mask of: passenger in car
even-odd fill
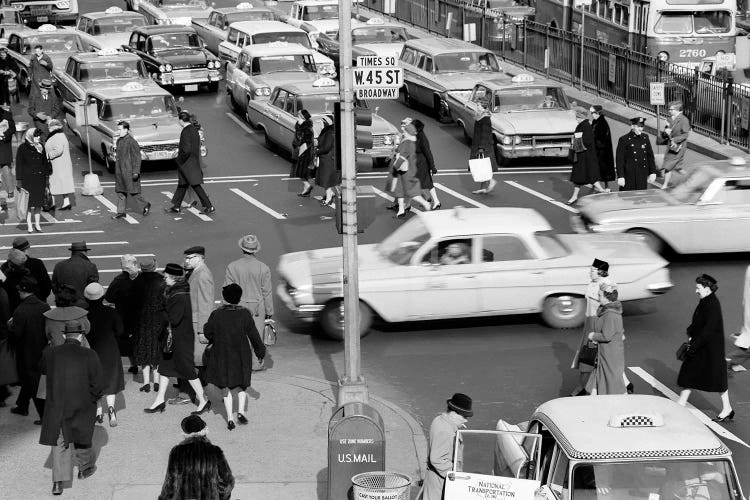
[[[470,251],[470,247],[466,243],[456,242],[452,242],[446,247],[445,251],[440,258],[440,265],[448,265],[467,264],[471,262]]]

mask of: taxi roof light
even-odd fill
[[[313,88],[314,87],[329,87],[334,86],[337,84],[336,83],[333,79],[329,78],[320,78],[316,80],[312,83]]]
[[[278,40],[277,41],[271,42],[267,44],[265,44],[269,47],[279,48],[283,47],[287,47],[289,44],[289,42]]]
[[[141,83],[137,82],[129,82],[127,83],[121,87],[121,90],[125,92],[132,92],[143,91],[144,87]]]
[[[382,18],[378,17],[369,18],[366,22],[367,25],[381,25],[385,24],[385,22]]]
[[[106,15],[107,14],[121,14],[123,11],[120,7],[116,6],[111,6],[104,11]]]
[[[608,422],[609,427],[618,428],[643,427],[663,427],[664,423],[662,415],[658,413],[632,413],[628,414],[613,415]]]
[[[253,7],[253,5],[248,2],[242,2],[236,5],[236,7],[237,9],[241,10],[252,9]]]
[[[512,83],[521,83],[525,84],[534,82],[534,77],[529,74],[523,73],[513,77],[511,80]]]
[[[40,26],[39,26],[37,30],[39,32],[49,32],[56,31],[57,28],[53,25],[49,24],[44,24]]]
[[[116,55],[120,52],[117,49],[113,48],[106,48],[98,51],[97,54],[100,56],[111,56]]]

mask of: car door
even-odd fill
[[[691,217],[684,234],[688,243],[683,250],[688,253],[725,252],[743,252],[750,251],[750,232],[746,229],[750,220],[750,179],[743,178],[716,179],[706,190],[694,207],[694,213]]]
[[[533,312],[539,309],[539,290],[545,279],[545,266],[534,254],[523,237],[516,234],[487,234],[477,239],[480,246],[479,251],[482,263],[477,284],[482,314],[499,314]]]
[[[288,95],[284,108],[281,112],[277,120],[279,138],[277,142],[286,152],[292,152],[292,144],[295,134],[295,125],[297,121],[297,114],[302,108],[298,109],[298,103],[297,96],[290,92]]]
[[[430,81],[432,77],[433,64],[433,60],[431,56],[425,53],[418,53],[418,58],[416,62],[417,71],[419,76],[420,83],[416,87],[416,95],[414,96],[421,105],[432,106],[433,104],[433,86]]]
[[[243,109],[247,106],[248,102],[247,96],[248,92],[248,82],[250,67],[248,54],[244,52],[239,54],[239,56],[233,72],[233,83],[232,90],[235,100]]]
[[[482,85],[477,85],[473,90],[470,99],[464,103],[462,107],[457,108],[461,114],[464,125],[464,131],[466,136],[473,140],[473,134],[477,111],[484,103],[488,102],[491,97],[491,91],[486,87]]]
[[[282,89],[279,89],[276,99],[272,103],[264,105],[264,117],[266,128],[266,132],[271,140],[275,143],[280,144],[280,131],[278,122],[280,119],[286,105],[289,95],[287,91]]]

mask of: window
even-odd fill
[[[486,106],[490,96],[490,92],[487,88],[482,86],[478,86],[474,91],[474,93],[472,96],[471,101]]]
[[[722,189],[709,201],[713,202],[717,202],[729,205],[745,205],[750,203],[750,179],[739,179],[735,180],[727,180]]]
[[[400,59],[404,64],[408,64],[413,65],[417,59],[417,53],[414,49],[408,48],[404,48],[401,55]]]
[[[420,63],[420,68],[427,72],[432,72],[433,68],[433,61],[431,57],[427,56],[423,57]]]
[[[436,55],[435,60],[435,71],[439,73],[456,72],[499,72],[500,68],[496,58],[491,52],[461,52]]]
[[[430,235],[420,218],[414,217],[401,226],[388,236],[377,246],[376,251],[385,258],[398,265],[408,265],[413,255],[430,237]]]
[[[286,101],[285,107],[285,111],[290,114],[294,115],[296,114],[295,109],[295,96],[291,94],[289,94]]]
[[[484,262],[497,262],[523,260],[528,260],[533,258],[525,244],[518,236],[505,234],[501,235],[492,235],[483,237],[483,255],[482,257]]]
[[[272,101],[274,106],[280,109],[284,109],[287,93],[285,90],[278,90],[275,99]]]
[[[569,498],[569,484],[568,479],[569,459],[558,446],[554,463],[549,483],[550,490],[554,493],[557,498],[561,499],[565,499]]]
[[[228,34],[227,37],[227,42],[234,44],[236,44],[238,37],[239,32],[235,29],[230,29]]]
[[[422,259],[423,263],[438,264],[442,266],[452,266],[472,263],[472,238],[464,239],[449,239],[438,242]]]

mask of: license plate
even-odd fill
[[[172,159],[173,155],[171,151],[155,151],[154,152],[148,153],[147,157],[151,160],[161,160]]]
[[[49,20],[48,16],[37,16],[36,18],[37,22],[48,22]]]
[[[559,156],[563,154],[563,148],[545,148],[543,151],[544,156]]]
[[[192,84],[188,85],[185,85],[185,91],[197,91],[198,89],[198,84]]]

